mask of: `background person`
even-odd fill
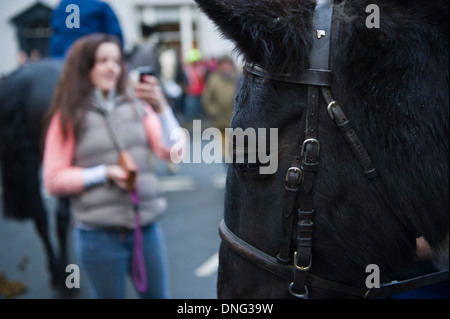
[[[43,168],[44,185],[51,195],[70,195],[73,223],[73,240],[75,255],[86,278],[93,298],[125,298],[125,275],[130,273],[133,254],[135,224],[133,207],[130,194],[126,189],[127,172],[117,162],[119,153],[107,124],[112,124],[114,134],[131,154],[138,166],[137,187],[140,197],[139,210],[140,224],[142,228],[143,249],[147,278],[147,290],[138,292],[142,298],[170,298],[165,244],[158,221],[166,208],[166,201],[159,190],[156,176],[150,169],[147,156],[150,148],[162,159],[169,160],[170,156],[170,132],[179,126],[155,77],[147,76],[144,83],[137,83],[134,92],[140,99],[127,92],[127,73],[120,41],[117,37],[105,34],[93,34],[81,38],[75,42],[68,54],[66,63],[50,109],[50,122],[47,132],[44,151]]]
[[[61,0],[59,4],[52,13],[50,24],[53,30],[53,34],[50,40],[50,56],[54,58],[63,58],[70,47],[78,38],[96,32],[112,34],[118,37],[123,48],[124,42],[122,31],[118,18],[108,3],[97,0]],[[79,8],[79,28],[70,28],[66,25],[66,21],[72,11],[66,12],[66,8],[72,4],[76,4]]]
[[[202,116],[202,95],[204,90],[205,84],[206,75],[207,71],[201,60],[202,56],[200,51],[194,47],[188,52],[187,57],[187,63],[185,66],[185,71],[188,81],[188,85],[186,89],[185,102],[184,106],[185,108],[185,116],[189,119],[197,118]]]
[[[212,119],[214,127],[220,129],[222,133],[222,156],[226,156],[225,152],[227,148],[225,145],[225,128],[230,127],[230,123],[234,107],[234,100],[238,75],[232,59],[228,56],[224,56],[219,60],[217,69],[208,76],[204,92],[203,93],[203,108],[206,114]]]

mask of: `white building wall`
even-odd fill
[[[139,24],[140,20],[139,7],[148,6],[178,6],[179,10],[181,26],[182,54],[185,55],[188,50],[193,47],[194,38],[197,38],[198,46],[204,57],[219,57],[225,54],[230,54],[233,46],[230,42],[222,38],[211,21],[202,13],[197,9],[194,0],[102,0],[111,5],[117,16],[121,25],[125,41],[125,50],[131,50],[135,44],[139,44],[141,40]],[[15,27],[10,23],[10,19],[37,2],[37,0],[0,0],[0,36],[2,47],[0,50],[0,76],[8,74],[18,66],[18,58],[19,50]],[[53,8],[59,3],[59,0],[39,0],[43,3]],[[196,35],[190,27],[194,18],[198,25],[198,30]]]
[[[200,39],[199,44],[199,48],[203,55],[209,57],[219,57],[225,54],[231,55],[234,48],[234,46],[232,42],[224,38],[218,30],[216,25],[205,15],[202,13],[198,13],[198,24],[199,22],[198,38]]]
[[[194,36],[198,41],[198,45],[204,57],[218,57],[226,54],[230,54],[233,46],[230,41],[223,39],[210,20],[196,8],[196,3],[192,0],[129,0],[125,1],[121,0],[107,0],[117,13],[121,22],[126,42],[126,48],[131,48],[136,44],[140,42],[139,19],[138,7],[147,6],[161,6],[166,7],[175,6],[179,7],[180,22],[181,26],[182,54],[185,55],[187,51],[193,47]],[[192,24],[192,20],[196,20],[200,29],[195,36],[192,30],[188,27]],[[195,8],[192,12],[188,9]]]

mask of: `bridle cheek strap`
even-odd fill
[[[289,292],[294,296],[298,298],[308,298],[309,293],[307,282],[312,264],[313,233],[315,212],[314,207],[314,188],[316,175],[319,168],[320,143],[318,134],[319,130],[319,108],[320,88],[322,85],[327,86],[331,86],[331,72],[329,69],[329,56],[331,44],[331,35],[333,8],[333,0],[318,0],[313,17],[313,43],[309,57],[309,70],[313,70],[314,74],[323,74],[323,77],[329,76],[330,82],[322,83],[317,84],[317,80],[308,84],[305,132],[305,138],[302,145],[300,154],[301,164],[300,168],[303,173],[303,179],[299,188],[300,194],[300,206],[298,210],[297,235],[297,248],[294,254],[293,267],[293,271],[294,277],[292,282],[289,286]]]

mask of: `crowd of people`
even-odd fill
[[[211,119],[214,123],[215,127],[222,129],[229,127],[229,123],[232,114],[234,101],[234,95],[238,79],[238,72],[233,60],[228,56],[224,56],[218,58],[201,59],[201,53],[195,54],[188,54],[187,64],[185,68],[189,83],[187,88],[183,114],[190,119],[198,117],[200,118],[205,117]],[[199,52],[196,48],[190,52]]]

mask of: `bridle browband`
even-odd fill
[[[339,292],[361,298],[378,298],[414,289],[442,281],[448,280],[448,270],[433,273],[405,280],[381,284],[379,288],[353,287],[348,285],[323,279],[310,273],[312,257],[314,218],[314,184],[317,171],[320,148],[318,132],[319,99],[321,93],[327,104],[328,113],[344,136],[362,167],[367,178],[373,184],[376,191],[382,196],[397,220],[412,235],[419,237],[421,232],[405,217],[399,213],[391,201],[386,190],[366,149],[361,142],[348,119],[337,102],[331,97],[331,72],[329,68],[329,60],[333,6],[333,0],[318,0],[313,17],[314,40],[310,55],[309,69],[303,71],[300,78],[295,78],[289,74],[271,73],[254,64],[246,64],[244,69],[253,75],[275,81],[293,84],[306,85],[308,89],[307,108],[304,112],[299,131],[299,145],[300,153],[293,157],[290,167],[287,171],[283,211],[283,228],[285,235],[285,240],[276,258],[269,255],[245,242],[228,229],[224,221],[220,223],[219,232],[223,241],[242,257],[270,272],[286,280],[292,281],[288,288],[290,293],[295,297],[304,299],[308,298],[309,292],[308,287],[320,288]],[[295,200],[300,195],[300,206],[297,210],[297,245],[292,261],[291,254],[291,241],[294,218]]]

